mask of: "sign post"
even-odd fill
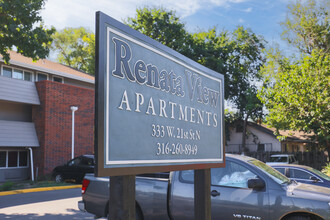
[[[135,211],[135,178],[134,174],[129,176],[117,176],[111,177],[110,186],[109,210],[109,214],[108,219],[111,220],[136,220]]]
[[[199,220],[202,219],[207,220],[211,220],[211,199],[210,195],[211,191],[211,177],[210,179],[211,175],[210,169],[204,169],[200,170],[194,170],[194,204],[195,208],[194,210],[195,216],[195,220]]]
[[[121,189],[127,186],[134,187],[130,176],[143,173],[164,172],[192,169],[197,170],[205,169],[205,176],[209,176],[209,169],[215,167],[221,167],[225,165],[224,158],[224,76],[197,63],[152,39],[147,37],[101,12],[96,13],[96,93],[95,104],[96,108],[95,125],[95,155],[96,163],[95,176],[111,176],[110,187],[119,187],[110,191],[110,197],[116,192],[124,193]],[[125,195],[132,198],[133,189],[129,189],[130,193]],[[210,180],[206,180],[200,184],[207,185]],[[211,193],[206,191],[205,199]],[[117,176],[126,176],[121,179]],[[121,198],[126,196],[122,193]]]

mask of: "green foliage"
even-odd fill
[[[196,33],[193,36],[194,41],[192,46],[194,54],[193,57],[196,61],[209,68],[220,73],[224,74],[225,80],[225,98],[233,104],[238,111],[237,117],[243,120],[262,118],[262,104],[256,96],[257,92],[256,86],[253,84],[260,79],[259,71],[265,60],[263,56],[264,40],[260,37],[255,35],[251,30],[239,27],[231,33],[224,31],[217,34],[215,29],[212,29],[207,32]]]
[[[193,43],[191,46],[193,53],[193,59],[203,65],[217,72],[224,74],[225,78],[225,98],[233,102],[239,110],[245,107],[239,106],[240,102],[239,101],[248,89],[252,86],[252,82],[260,79],[259,71],[265,60],[263,56],[264,42],[263,38],[254,34],[250,29],[244,29],[243,27],[239,27],[231,33],[227,31],[223,31],[218,34],[215,28],[212,29],[207,32],[201,32],[193,35]]]
[[[304,2],[298,1],[289,5],[288,7],[289,11],[286,20],[281,24],[284,29],[284,31],[282,35],[284,39],[294,46],[298,48],[301,52],[311,54],[314,49],[322,50],[326,53],[329,53],[330,45],[330,34],[329,17],[330,1],[324,0],[314,1],[316,0],[308,0]]]
[[[10,182],[6,182],[1,185],[0,186],[0,191],[7,191],[12,190],[12,189],[14,185],[14,183],[9,181]]]
[[[52,49],[58,54],[57,61],[61,63],[77,69],[84,72],[94,75],[95,67],[95,35],[91,32],[82,27],[78,28],[66,28],[60,31],[58,31],[53,35],[53,39]]]
[[[53,34],[55,30],[54,28],[50,29],[45,29],[42,23],[42,18],[38,15],[43,6],[44,2],[43,0],[0,0],[0,53],[7,64],[10,60],[9,51],[13,49],[14,45],[17,48],[17,52],[25,56],[33,58],[35,60],[46,57],[49,53],[49,46],[52,41],[51,34]]]
[[[302,3],[298,1],[289,5],[289,11],[286,21],[282,23],[284,30],[283,35],[285,39],[302,53],[298,58],[292,57],[288,58],[281,55],[279,51],[275,49],[268,52],[268,61],[262,72],[265,76],[264,86],[260,92],[259,96],[265,104],[269,112],[267,120],[270,125],[278,129],[286,129],[302,131],[313,134],[317,142],[322,146],[327,146],[329,152],[330,148],[329,142],[330,138],[329,128],[330,126],[329,117],[330,119],[329,94],[330,83],[329,72],[329,46],[330,42],[329,11],[329,1],[319,1],[309,0]]]
[[[322,172],[327,175],[330,176],[330,163],[327,163],[325,167],[323,167]]]
[[[220,73],[224,74],[225,82],[225,99],[235,106],[237,110],[235,117],[239,123],[244,122],[243,127],[243,133],[246,133],[247,122],[249,119],[256,120],[262,118],[263,114],[263,105],[257,97],[257,88],[255,84],[257,82],[261,79],[259,71],[265,60],[263,55],[264,41],[260,36],[256,36],[251,30],[239,27],[231,33],[224,31],[217,34],[215,29],[212,29],[208,32],[197,33],[192,36],[194,40],[192,46],[194,54],[192,57],[196,61],[209,68]],[[242,135],[242,147],[245,151],[245,141],[246,135]],[[226,139],[229,140],[229,133],[228,126],[226,126]]]
[[[184,29],[184,24],[180,22],[179,18],[176,16],[174,11],[167,11],[161,7],[161,9],[144,7],[136,10],[136,15],[134,18],[130,17],[124,22],[132,28],[153,39],[169,47],[186,56],[191,57],[190,47],[191,43],[191,35]]]
[[[263,70],[266,78],[265,85],[260,92],[260,97],[269,111],[267,118],[268,123],[279,129],[286,129],[297,130],[315,134],[319,143],[326,145],[330,138],[329,130],[330,126],[330,110],[329,106],[330,100],[329,96],[330,92],[330,79],[329,75],[330,65],[330,56],[322,51],[314,50],[310,56],[304,55],[301,59],[296,61],[288,58],[283,57],[277,52],[269,53],[267,64]]]
[[[65,182],[61,183],[57,183],[53,181],[46,180],[40,181],[35,181],[25,180],[27,181],[11,182],[6,182],[1,185],[0,186],[0,192],[2,191],[6,191],[24,189],[35,188],[46,187],[50,187],[63,186],[72,185],[72,183],[67,183]]]

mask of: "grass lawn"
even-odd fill
[[[73,183],[66,182],[58,183],[57,183],[53,181],[45,180],[43,181],[34,181],[36,182],[30,181],[11,182],[9,181],[4,183],[0,183],[0,192],[2,191],[6,191],[22,189],[36,188],[43,187],[63,186],[73,185]]]

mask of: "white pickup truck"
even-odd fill
[[[294,182],[267,165],[255,159],[248,157],[226,154],[226,168],[211,168],[211,201],[212,219],[221,219],[228,220],[232,219],[281,220],[330,220],[330,189],[325,187],[312,186]],[[170,219],[179,220],[194,219],[194,171],[188,170],[186,171],[178,171],[167,173],[146,174],[141,176],[136,176],[136,219],[143,220],[166,220]],[[78,203],[79,209],[92,213],[97,217],[107,216],[109,203],[109,178],[96,178],[91,174],[87,174],[83,182],[82,197],[83,200]]]

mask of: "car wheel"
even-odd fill
[[[56,183],[59,183],[63,182],[63,178],[62,174],[58,173],[54,176],[56,177],[54,178]]]

